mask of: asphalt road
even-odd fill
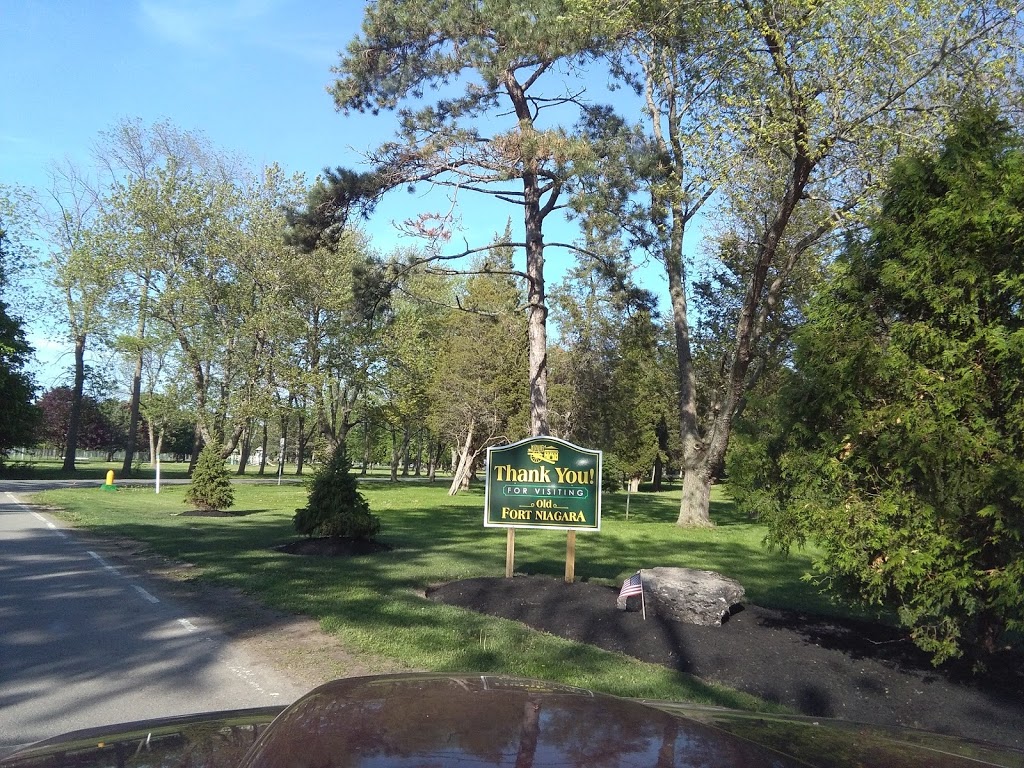
[[[174,715],[288,703],[304,693],[259,659],[252,658],[213,629],[211,621],[161,595],[158,586],[127,568],[114,566],[71,531],[26,504],[18,494],[41,490],[40,483],[0,482],[0,757],[20,745],[77,729]]]

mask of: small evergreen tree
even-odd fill
[[[357,488],[356,479],[351,473],[351,465],[345,445],[341,443],[334,451],[330,460],[316,471],[312,479],[307,505],[295,511],[294,524],[298,533],[311,537],[342,537],[356,539],[372,538],[380,529],[380,519],[371,514],[368,503]]]
[[[185,502],[200,509],[211,510],[222,510],[231,507],[234,501],[229,474],[218,449],[211,443],[203,447],[194,470],[191,483],[185,497]]]

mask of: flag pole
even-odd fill
[[[645,596],[643,586],[642,571],[640,579],[641,583],[641,590],[642,612],[643,620],[646,620],[646,615]]]

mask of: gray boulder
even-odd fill
[[[737,581],[712,571],[667,567],[641,570],[646,610],[663,618],[697,625],[710,626],[720,625],[729,615],[733,607],[741,602],[745,593],[744,589]],[[619,600],[618,607],[623,610],[639,608],[639,597],[631,597],[627,601]]]

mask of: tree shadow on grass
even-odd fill
[[[273,549],[279,552],[294,555],[320,557],[349,557],[389,552],[394,548],[389,544],[378,540],[362,538],[357,539],[345,537],[320,537],[318,538],[305,538],[277,545]]]
[[[191,509],[180,513],[178,516],[185,517],[220,517],[224,518],[241,517],[262,513],[273,511],[269,509],[251,509],[243,510],[237,509],[221,510],[199,509]]]

